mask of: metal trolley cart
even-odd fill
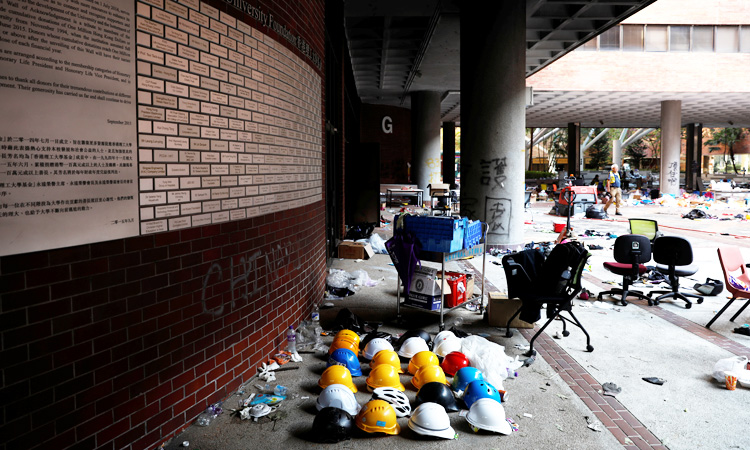
[[[441,295],[440,308],[437,310],[422,310],[433,313],[439,313],[440,318],[439,325],[439,330],[443,331],[445,327],[444,320],[444,315],[447,311],[473,303],[478,305],[478,310],[480,314],[484,314],[485,304],[484,300],[485,294],[485,282],[486,260],[485,243],[488,230],[488,225],[485,223],[481,223],[481,236],[480,241],[471,247],[451,252],[438,252],[422,251],[419,258],[424,261],[437,262],[441,262]],[[482,254],[481,289],[480,294],[475,295],[458,305],[446,308],[445,303],[446,274],[445,267],[446,263],[473,256],[477,256]],[[397,275],[397,323],[402,323],[401,310],[401,278]],[[423,309],[412,305],[405,304],[402,306]]]

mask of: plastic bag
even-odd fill
[[[486,380],[497,389],[503,390],[503,381],[509,377],[515,377],[517,369],[523,365],[523,362],[518,360],[518,356],[512,358],[505,354],[504,347],[479,336],[469,336],[462,339],[461,351],[471,362],[472,367],[479,369],[484,375]]]
[[[738,373],[745,370],[748,362],[748,358],[744,356],[736,356],[719,360],[714,366],[713,371],[713,376],[717,381],[724,382],[725,380],[725,372],[733,372]]]
[[[303,320],[297,330],[297,342],[296,342],[298,351],[306,351],[327,350],[327,347],[323,343],[320,334],[322,329],[318,324],[317,326],[311,321]]]
[[[385,242],[381,236],[377,233],[373,233],[370,238],[369,242],[373,250],[377,254],[388,254],[387,250],[385,246]]]
[[[351,282],[353,290],[358,291],[362,287],[373,287],[378,285],[378,281],[372,280],[369,276],[366,271],[362,270],[358,270],[351,273]]]

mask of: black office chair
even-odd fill
[[[590,254],[580,242],[575,241],[556,245],[545,260],[542,252],[529,250],[504,256],[502,261],[508,285],[508,298],[519,298],[523,305],[508,319],[506,337],[513,337],[510,325],[514,319],[520,315],[520,319],[532,324],[541,318],[541,308],[546,305],[547,321],[534,335],[530,341],[530,347],[525,356],[535,356],[534,342],[553,320],[558,318],[562,321],[563,329],[562,333],[564,337],[570,334],[566,326],[568,322],[580,328],[586,336],[587,345],[586,350],[590,352],[594,350],[590,343],[590,336],[581,323],[572,312],[572,301],[582,289],[581,283],[582,273]],[[570,318],[561,315],[562,312],[567,312]]]
[[[658,237],[662,236],[664,234],[659,231],[657,222],[651,219],[631,218],[629,220],[630,232],[631,234],[642,235],[647,236],[652,243]]]
[[[659,304],[659,301],[665,298],[669,298],[680,299],[686,302],[685,309],[691,309],[692,303],[687,297],[696,298],[699,304],[703,302],[703,297],[698,295],[679,291],[679,277],[684,277],[692,275],[696,273],[698,269],[698,265],[693,265],[693,256],[692,247],[690,243],[687,239],[676,236],[661,236],[654,240],[654,245],[653,256],[656,263],[656,270],[661,273],[667,275],[671,288],[670,290],[662,290],[652,291],[648,293],[649,301],[649,305]],[[663,294],[654,299],[651,297],[658,294]]]
[[[620,236],[615,240],[614,251],[614,258],[616,262],[604,262],[603,265],[605,269],[617,275],[621,275],[623,278],[622,288],[614,288],[608,291],[598,293],[598,300],[601,300],[603,295],[611,295],[609,296],[622,295],[620,301],[623,306],[627,305],[626,297],[633,296],[646,300],[650,299],[641,291],[631,290],[630,285],[642,275],[648,271],[647,267],[643,264],[651,260],[651,243],[648,237],[642,235],[630,234]]]

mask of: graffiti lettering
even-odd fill
[[[674,161],[670,163],[669,162],[668,171],[668,183],[674,185],[678,184],[678,179],[679,173],[678,162]]]
[[[486,221],[489,227],[488,234],[504,235],[509,235],[509,228],[511,213],[511,200],[506,198],[496,198],[486,197],[485,207],[486,215]]]
[[[426,166],[431,169],[439,169],[441,166],[441,162],[440,158],[428,158],[425,162]]]
[[[481,171],[480,182],[482,185],[496,187],[502,187],[505,180],[506,180],[505,171],[507,164],[506,157],[505,157],[488,160],[483,159],[480,161]]]
[[[263,291],[270,292],[278,288],[281,282],[281,277],[277,276],[280,271],[287,268],[296,272],[302,268],[300,264],[292,266],[294,252],[290,243],[284,246],[280,244],[273,248],[262,257],[262,252],[258,251],[249,256],[241,256],[236,266],[230,258],[229,265],[229,281],[230,297],[229,310],[233,309],[239,300],[246,302],[251,298]],[[212,285],[215,287],[224,280],[224,271],[219,263],[215,262],[210,267],[204,278],[201,296],[202,312],[216,317],[223,315],[226,309],[224,302],[219,307],[209,308],[208,303],[212,298],[221,297],[221,294],[209,294],[209,285],[213,278],[216,282]],[[259,264],[260,260],[265,262],[265,274],[263,273]]]

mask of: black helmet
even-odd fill
[[[354,418],[346,411],[335,407],[325,407],[317,413],[313,422],[312,428],[316,441],[324,443],[334,443],[350,439],[355,426]]]
[[[390,343],[392,343],[392,335],[386,332],[380,331],[373,331],[368,333],[363,337],[361,339],[360,344],[360,348],[364,349],[369,341],[375,338],[379,338],[386,339]]]
[[[397,341],[394,345],[394,349],[396,350],[400,349],[401,345],[410,337],[419,337],[423,339],[428,345],[429,348],[432,344],[432,340],[429,333],[422,329],[418,329],[414,330],[410,330],[404,333]]]
[[[700,293],[704,295],[711,296],[715,296],[720,294],[724,290],[724,285],[722,281],[714,279],[707,278],[705,283],[698,283],[694,285],[694,289]]]
[[[460,410],[453,394],[449,386],[440,382],[427,382],[418,391],[414,404],[415,408],[421,404],[429,402],[437,403],[444,407],[447,412],[455,412]]]

